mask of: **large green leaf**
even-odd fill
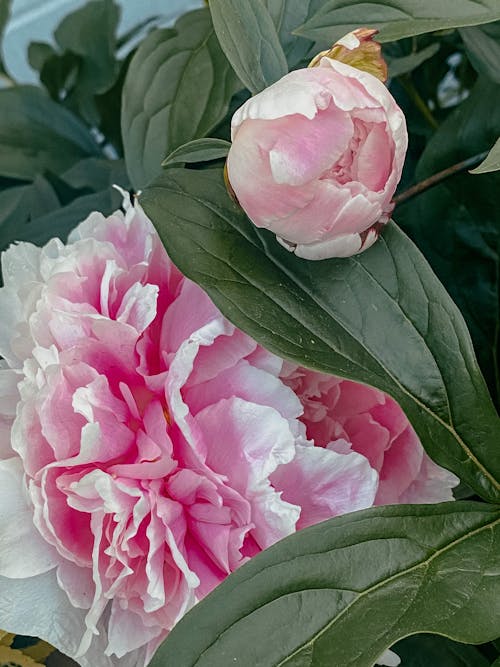
[[[394,217],[417,243],[461,310],[469,326],[481,367],[496,398],[500,399],[500,370],[498,364],[499,329],[500,325],[500,227],[498,223],[498,192],[500,188],[500,173],[473,175],[465,172],[454,176],[395,210]],[[459,106],[440,127],[426,147],[416,169],[416,179],[420,181],[437,172],[491,147],[500,133],[500,114],[491,112],[500,105],[500,86],[486,79],[479,80],[468,99]]]
[[[392,650],[401,658],[402,667],[490,667],[489,661],[473,646],[456,643],[444,637],[433,635],[416,635],[408,638],[398,643]]]
[[[127,167],[132,184],[137,188],[145,187],[161,170],[161,163],[171,151],[188,141],[206,136],[224,117],[227,112],[231,98],[241,85],[221,50],[213,28],[208,10],[204,9],[189,13],[180,18],[174,29],[157,30],[151,33],[140,46],[131,62],[126,78],[123,92],[122,131]]]
[[[326,0],[309,20],[296,30],[297,34],[308,38],[323,45],[331,44],[337,39],[348,32],[363,25],[378,28],[380,32],[376,39],[384,42],[438,30],[488,23],[500,19],[500,3],[496,0],[416,0],[368,0],[364,2],[357,0]]]
[[[299,532],[258,555],[230,577],[179,622],[153,658],[150,667],[208,667],[236,664],[240,667],[370,667],[386,648],[402,637],[419,632],[439,633],[464,642],[479,643],[494,638],[498,632],[500,606],[500,510],[477,503],[457,502],[430,506],[389,506],[362,511],[336,518]]]
[[[46,171],[60,173],[79,160],[89,156],[99,156],[101,152],[99,147],[88,130],[73,114],[54,102],[40,89],[29,85],[0,90],[0,175],[20,179],[29,180]]]
[[[276,354],[313,368],[370,384],[391,394],[408,414],[423,443],[437,462],[451,469],[480,494],[491,500],[500,498],[499,421],[476,362],[470,338],[461,315],[413,243],[392,223],[371,250],[353,258],[315,262],[303,260],[283,249],[269,232],[258,230],[228,197],[220,169],[184,170],[170,168],[145,191],[141,200],[176,265],[189,277],[200,284],[230,320]]]
[[[278,80],[288,72],[287,60],[279,39],[269,11],[262,0],[255,0],[251,2],[241,2],[241,0],[210,0],[210,8],[215,29],[222,48],[238,77],[252,93],[257,93]]]

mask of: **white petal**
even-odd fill
[[[348,257],[360,252],[362,245],[360,234],[354,233],[340,236],[330,240],[311,244],[298,244],[294,251],[297,256],[305,259],[314,260],[320,260],[335,257]]]
[[[326,90],[322,84],[313,80],[304,81],[302,75],[298,72],[290,72],[290,73],[258,94],[246,101],[234,114],[231,122],[232,130],[232,140],[234,140],[238,127],[247,119],[254,119],[271,120],[294,114],[300,114],[310,119],[314,118],[320,108],[326,108],[332,95],[325,96]]]
[[[386,650],[378,659],[375,664],[384,666],[389,667],[398,667],[401,663],[401,659],[397,654],[390,650]]]
[[[12,287],[6,286],[0,289],[0,310],[1,314],[0,321],[0,355],[8,362],[9,366],[14,368],[22,365],[21,361],[16,353],[12,350],[12,344],[16,334],[16,325],[22,321],[22,305],[16,290]]]
[[[24,491],[23,469],[21,461],[17,456],[0,462],[0,575],[11,578],[20,578],[31,577],[46,572],[54,567],[60,561],[55,549],[45,541],[35,527],[33,521],[33,510],[30,506]]]
[[[34,577],[14,580],[0,577],[0,626],[8,632],[24,635],[37,636],[54,646],[67,656],[75,658],[80,641],[85,628],[85,611],[72,607],[65,593],[59,588],[56,579],[55,570]],[[106,657],[105,652],[107,637],[105,627],[101,625],[99,635],[93,638],[93,642],[85,655],[77,658],[77,663],[83,667],[144,667],[146,647],[121,659]]]
[[[23,242],[11,245],[7,250],[2,253],[1,260],[4,285],[11,286],[18,288],[23,284],[33,281],[37,282],[40,281],[40,274],[39,269],[41,249],[31,243]]]
[[[121,608],[119,603],[120,601],[115,599],[112,605],[109,627],[109,643],[105,653],[108,655],[116,655],[122,657],[156,638],[162,633],[162,629],[157,626],[148,627],[144,625],[142,618],[130,610]]]

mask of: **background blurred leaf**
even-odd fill
[[[445,637],[433,635],[417,635],[405,639],[397,643],[393,648],[394,652],[401,657],[403,667],[489,667],[490,663],[477,648],[451,641]]]
[[[241,0],[210,0],[209,5],[215,30],[223,51],[243,84],[254,94],[262,90],[284,76],[288,71],[287,60],[268,9],[262,0],[251,2],[241,2]]]
[[[257,229],[229,198],[220,169],[195,170],[168,168],[144,193],[140,201],[157,228],[171,258],[186,275],[202,286],[220,309],[231,321],[273,352],[308,367],[370,384],[392,395],[405,410],[431,457],[454,472],[485,498],[492,500],[500,497],[500,460],[497,456],[500,424],[475,359],[470,338],[460,313],[413,243],[393,224],[387,226],[381,239],[370,250],[351,258],[313,262],[302,260],[283,249],[269,232]]]
[[[9,177],[30,180],[47,171],[60,173],[82,158],[100,154],[100,148],[87,129],[74,115],[50,99],[41,89],[31,86],[19,86],[0,90],[0,174]]]
[[[207,597],[195,606],[174,628],[151,662],[149,667],[209,667],[236,663],[241,667],[276,665],[291,667],[324,667],[328,665],[347,667],[371,667],[384,650],[400,638],[416,632],[436,632],[461,641],[478,643],[492,639],[498,630],[500,590],[500,510],[480,503],[455,502],[436,505],[409,505],[379,507],[338,517],[296,533],[258,555],[230,576]],[[432,660],[425,663],[426,667],[450,664]]]
[[[103,93],[111,87],[118,76],[119,66],[115,56],[116,46],[116,32],[120,15],[119,7],[111,0],[92,0],[64,18],[54,33],[55,39],[63,53],[68,52],[80,57],[77,80],[66,102],[70,107],[76,109],[91,124],[99,124],[99,115],[95,107],[94,95]]]
[[[63,180],[72,187],[79,190],[85,189],[96,192],[107,189],[111,189],[114,184],[126,189],[130,186],[127,175],[124,160],[107,160],[95,158],[88,158],[77,163],[62,175]]]
[[[500,5],[497,0],[440,0],[436,2],[432,0],[393,0],[389,3],[385,0],[370,0],[361,3],[357,0],[326,0],[303,26],[297,28],[296,33],[317,42],[319,46],[326,47],[348,32],[363,24],[380,30],[377,40],[384,42],[429,32],[457,27],[482,24],[500,19]]]
[[[8,76],[6,72],[4,63],[3,62],[2,44],[4,31],[10,17],[11,0],[0,0],[0,81],[4,77]]]
[[[42,69],[46,61],[51,57],[58,54],[50,44],[43,42],[34,41],[29,44],[28,49],[27,56],[29,64],[35,71],[40,72]]]
[[[51,655],[46,662],[46,667],[78,667],[77,663],[70,658],[64,655],[57,651]]]
[[[127,74],[123,92],[122,131],[126,161],[130,179],[136,189],[143,187],[161,171],[161,163],[171,151],[188,141],[206,136],[220,123],[227,113],[232,95],[242,87],[220,47],[211,22],[210,14],[206,8],[186,14],[180,18],[173,29],[154,30],[142,43],[132,60]]]
[[[489,77],[493,81],[500,84],[500,21],[481,26],[460,29],[460,33],[465,44],[470,61],[479,74]]]
[[[389,77],[397,77],[412,71],[431,58],[439,51],[441,45],[437,42],[434,42],[420,50],[409,54],[405,56],[395,57],[388,57],[387,62],[389,70]]]
[[[500,173],[476,175],[462,172],[395,209],[394,217],[416,242],[463,313],[471,332],[479,362],[491,389],[498,400],[500,386],[499,371],[499,280],[500,228],[498,222],[498,192],[500,188]],[[474,154],[490,148],[500,134],[500,114],[491,112],[500,105],[500,86],[485,79],[478,81],[471,94],[446,120],[428,143],[416,169],[416,180],[419,181]]]
[[[59,237],[65,242],[70,231],[86,218],[91,212],[96,211],[106,216],[119,208],[122,198],[120,193],[110,188],[101,191],[81,196],[75,199],[71,203],[43,216],[36,218],[32,221],[31,229],[25,229],[26,239],[37,245],[44,245],[51,237]]]
[[[89,124],[99,126],[100,116],[96,107],[95,96],[104,93],[112,87],[118,75],[120,67],[116,57],[117,43],[116,32],[120,14],[118,6],[111,0],[92,0],[64,18],[55,31],[54,35],[59,51],[48,44],[37,42],[30,44],[28,54],[30,64],[40,73],[40,79],[53,98],[82,117]]]
[[[94,159],[89,159],[80,162],[52,183],[42,176],[36,177],[32,184],[8,188],[0,193],[0,250],[5,249],[11,242],[24,240],[42,245],[55,235],[65,240],[69,232],[91,212],[96,210],[108,215],[119,207],[122,196],[112,188],[113,182],[126,188],[128,184],[124,164],[121,160],[116,162]]]

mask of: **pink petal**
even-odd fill
[[[298,505],[301,509],[300,519],[297,524],[297,530],[341,514],[369,507],[373,504],[378,482],[378,475],[370,466],[366,458],[356,453],[342,454],[326,449],[315,447],[297,445],[295,458],[291,462],[280,466],[271,476],[272,485],[281,492],[283,500]]]

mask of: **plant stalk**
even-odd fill
[[[403,88],[410,99],[415,105],[432,129],[434,130],[438,128],[439,124],[436,120],[415,86],[409,74],[398,77],[398,79]]]
[[[397,205],[404,203],[434,186],[440,183],[451,176],[474,167],[485,159],[489,151],[485,151],[457,163],[429,177],[409,188],[395,197],[393,201]]]

